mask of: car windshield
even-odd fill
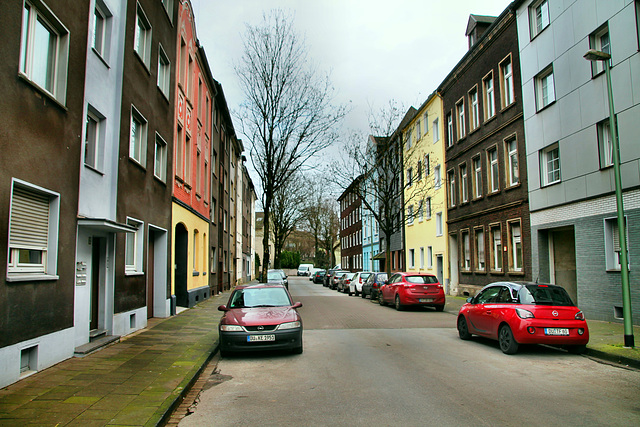
[[[521,304],[546,305],[569,306],[573,306],[573,303],[567,292],[563,288],[556,286],[537,285],[531,284],[522,287],[519,292],[519,299]]]
[[[287,293],[283,287],[264,287],[262,288],[248,288],[235,290],[231,298],[229,308],[242,308],[265,307],[291,306],[291,301]]]
[[[419,275],[415,276],[406,276],[405,279],[406,282],[416,284],[433,284],[438,283],[438,279],[434,276],[424,275]]]

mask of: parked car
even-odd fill
[[[347,274],[343,274],[339,281],[337,285],[337,291],[339,292],[348,293],[350,297],[351,296],[350,285],[357,273],[345,273]]]
[[[241,352],[261,350],[290,350],[294,353],[299,354],[303,352],[303,343],[302,339],[303,329],[302,319],[297,311],[303,305],[299,302],[292,303],[291,297],[287,290],[282,285],[260,284],[258,285],[243,285],[237,286],[231,295],[227,304],[217,308],[224,313],[219,323],[219,330],[220,350],[223,357],[231,352]]]
[[[267,271],[267,283],[272,284],[277,284],[282,285],[288,289],[288,282],[286,274],[281,270],[276,270],[272,269]]]
[[[326,270],[319,270],[313,275],[312,279],[314,284],[319,284],[323,283],[323,280],[326,273]]]
[[[371,274],[374,274],[371,272],[358,272],[352,281],[351,279],[349,295],[355,294],[355,296],[362,294],[362,289],[363,285]]]
[[[330,281],[330,286],[329,284],[330,289],[336,290],[338,287],[339,282],[343,275],[344,275],[351,272],[348,271],[338,270],[332,274]]]
[[[300,276],[309,276],[311,271],[312,268],[313,270],[313,264],[300,264],[297,271],[297,275]]]
[[[323,286],[328,287],[330,287],[332,277],[335,273],[335,272],[340,270],[339,268],[337,269],[333,268],[335,269],[328,269],[323,282]]]
[[[375,272],[368,277],[366,282],[363,285],[361,297],[364,298],[369,295],[371,298],[371,300],[377,300],[379,291],[379,289],[384,283],[388,279],[388,274],[385,272]]]
[[[464,340],[470,339],[472,335],[478,335],[498,341],[502,351],[507,354],[516,354],[520,344],[547,344],[563,346],[575,353],[583,352],[589,340],[589,330],[583,313],[572,301],[565,289],[560,286],[527,282],[497,282],[485,286],[475,297],[469,298],[459,311],[457,322],[457,327],[460,338]]]
[[[405,306],[414,305],[434,307],[438,311],[443,311],[445,304],[445,296],[443,287],[436,276],[431,274],[402,272],[395,273],[386,281],[384,286],[380,289],[379,296],[379,301],[380,305],[393,304],[397,310],[402,310]]]

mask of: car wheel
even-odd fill
[[[353,295],[353,291],[352,293],[349,287],[348,295],[351,296]]]
[[[378,299],[377,297],[379,305],[384,306],[387,304],[384,301],[381,293],[378,293]]]
[[[355,294],[356,297],[360,295],[360,291],[359,293],[356,287]]]
[[[473,336],[469,333],[468,326],[466,319],[464,316],[460,316],[458,319],[457,323],[457,327],[460,339],[465,340],[469,340]]]
[[[395,308],[397,311],[401,311],[403,308],[403,307],[400,302],[400,298],[399,295],[396,295],[395,300]]]
[[[519,345],[517,343],[509,326],[505,324],[500,327],[498,335],[499,344],[502,351],[506,354],[515,354],[518,350]]]
[[[362,291],[360,295],[362,297],[360,298],[366,299],[366,295],[364,291]]]
[[[583,354],[586,350],[586,345],[571,345],[573,346],[568,346],[567,349],[568,352],[574,354]]]
[[[437,305],[439,306],[435,306],[435,310],[438,312],[443,312],[445,307],[444,305]]]

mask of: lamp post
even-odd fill
[[[613,160],[615,183],[615,191],[617,211],[617,220],[621,253],[620,259],[624,331],[624,347],[634,348],[634,340],[630,292],[627,247],[626,232],[626,226],[624,216],[624,211],[620,167],[620,151],[615,120],[612,85],[610,71],[610,54],[592,49],[590,49],[583,57],[592,62],[599,61],[603,62],[606,76],[609,108],[609,124],[613,146]]]

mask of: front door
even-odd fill
[[[98,329],[99,325],[99,305],[100,285],[101,255],[102,239],[94,237],[93,236],[92,241],[91,279],[90,310],[90,330]]]
[[[575,235],[573,227],[567,229],[563,229],[551,231],[549,236],[550,254],[552,254],[552,283],[562,286],[569,294],[574,304],[579,305],[578,299],[577,288],[576,262],[575,247]]]
[[[154,301],[154,287],[155,283],[154,279],[155,261],[155,233],[151,229],[149,233],[148,252],[148,257],[146,293],[147,309],[147,318],[151,318],[154,317],[153,303]]]
[[[186,229],[183,224],[177,224],[175,231],[175,263],[174,278],[176,301],[177,306],[184,307],[188,307],[187,281],[188,263],[188,234]]]

